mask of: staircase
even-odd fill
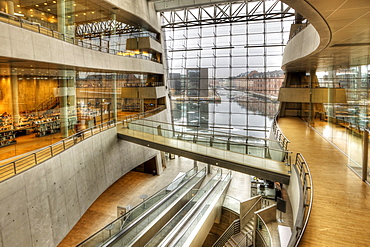
[[[56,96],[52,95],[49,97],[38,105],[38,106],[35,107],[35,111],[38,112],[43,111],[47,111],[47,110],[56,108],[59,104],[59,97],[54,97]]]
[[[254,230],[254,221],[255,220],[251,219],[244,228],[241,229],[240,233],[234,235],[226,242],[224,246],[227,247],[250,246],[254,245],[253,244],[253,239],[252,234]]]

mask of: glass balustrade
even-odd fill
[[[139,138],[151,138],[152,141],[161,141],[176,147],[202,151],[207,154],[214,154],[217,156],[225,158],[225,157],[236,158],[230,153],[225,151],[241,154],[246,154],[257,157],[277,160],[278,161],[283,161],[286,156],[287,151],[282,148],[280,149],[269,147],[274,144],[275,148],[279,142],[275,140],[245,136],[233,134],[226,134],[222,132],[218,132],[213,130],[201,129],[198,127],[191,127],[171,124],[144,119],[139,119],[128,123],[128,129],[139,132],[129,132]],[[152,138],[145,134],[145,133],[153,135]],[[166,140],[163,138],[170,138],[173,140]],[[238,157],[238,159],[243,159],[243,157]],[[211,149],[216,148],[217,150]]]
[[[196,184],[205,176],[206,172],[205,168],[201,170],[197,173],[197,169],[193,168],[183,175],[169,184],[125,214],[114,221],[99,231],[83,242],[78,245],[82,247],[89,246],[94,246],[99,243],[102,244],[113,237],[117,234],[123,231],[127,231],[121,242],[128,243],[164,210],[172,204],[177,198]],[[144,216],[138,225],[137,221]],[[178,190],[174,189],[175,184],[177,186]],[[160,207],[156,207],[159,203]],[[171,190],[168,189],[170,186]]]

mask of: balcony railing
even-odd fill
[[[15,160],[0,166],[0,181],[2,181],[12,177],[22,172],[31,168],[36,165],[45,161],[73,146],[79,142],[83,140],[99,133],[103,131],[111,128],[116,126],[115,121],[112,120],[93,127],[77,133],[62,140],[58,142],[33,152]]]

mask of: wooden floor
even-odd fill
[[[298,118],[280,118],[279,125],[283,132],[291,142],[288,147],[290,151],[302,153],[307,161],[311,170],[314,186],[314,199],[312,212],[308,227],[302,240],[300,246],[370,246],[370,234],[369,230],[370,224],[370,186],[366,185],[357,175],[347,167],[347,157],[338,150]],[[174,163],[166,169],[170,175],[162,176],[154,176],[146,174],[130,173],[124,176],[129,183],[117,182],[114,187],[110,187],[100,198],[98,204],[92,206],[71,232],[67,236],[59,246],[74,246],[85,238],[104,226],[116,217],[116,205],[126,206],[128,204],[137,205],[140,201],[139,194],[152,194],[170,181],[181,171],[186,171],[192,167],[193,163],[184,161],[182,165]],[[31,136],[22,140],[26,146],[14,145],[0,149],[0,155],[7,153],[19,154],[20,150],[33,149],[52,144],[50,142],[58,141],[62,137],[55,135],[37,138]],[[247,189],[244,194],[239,194],[240,188],[245,188],[250,182],[247,177],[242,177],[230,187],[235,192],[235,196],[242,200],[250,196]],[[175,162],[181,162],[181,159],[176,158]],[[118,192],[124,188],[125,193]],[[92,218],[101,220],[88,220]]]
[[[279,118],[279,125],[282,131],[291,142],[288,147],[289,150],[302,153],[309,165],[312,175],[314,190],[314,195],[312,212],[307,229],[299,246],[370,246],[370,187],[366,184],[351,170],[347,166],[347,157],[312,129],[308,127],[306,123],[297,118]],[[358,149],[359,156],[361,151]]]
[[[92,205],[58,246],[59,247],[68,247],[75,246],[99,230],[103,228],[117,218],[117,206],[125,206],[129,205],[133,207],[142,202],[139,195],[146,194],[150,196],[171,182],[177,176],[179,172],[185,172],[191,169],[194,165],[194,161],[183,157],[177,157],[173,160],[168,161],[166,168],[161,176],[155,176],[138,172],[130,172],[122,177],[105,191]],[[233,179],[229,187],[228,195],[241,201],[250,198],[250,176],[241,173],[233,172]],[[199,169],[205,168],[206,164],[197,162]],[[211,169],[213,174],[207,175],[206,180],[215,174],[216,168]]]

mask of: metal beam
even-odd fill
[[[201,6],[207,6],[217,4],[227,3],[231,1],[229,0],[228,1],[222,0],[146,0],[149,2],[154,2],[155,4],[155,8],[157,12],[170,11],[168,10],[180,9],[191,8]],[[261,1],[259,0],[248,0],[250,1],[242,0],[234,0],[233,3],[246,2],[250,2]]]
[[[211,25],[225,23],[243,22],[262,21],[276,19],[281,19],[295,16],[295,13],[289,6],[281,4],[281,2],[277,0],[266,10],[264,8],[263,0],[259,0],[251,9],[248,5],[248,1],[242,1],[238,3],[232,2],[225,2],[221,4],[216,4],[209,6],[203,6],[181,9],[176,9],[162,13],[163,21],[162,28],[176,28],[196,26],[207,25]]]

